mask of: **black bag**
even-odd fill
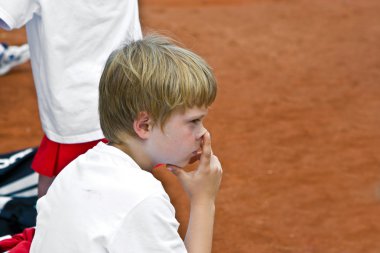
[[[27,148],[19,151],[4,154],[0,154],[0,236],[6,235],[10,235],[22,232],[25,228],[35,226],[36,220],[36,210],[35,206],[37,199],[37,194],[38,174],[31,169],[31,163],[38,148]]]

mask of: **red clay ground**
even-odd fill
[[[380,253],[380,41],[380,2],[375,0],[309,1],[305,0],[217,1],[143,0],[141,4],[141,20],[145,31],[152,30],[172,36],[204,57],[214,68],[220,87],[218,97],[209,114],[206,124],[212,133],[214,151],[221,159],[225,171],[221,190],[218,197],[213,252],[222,253],[249,252],[270,253]],[[0,152],[38,145],[42,134],[40,126],[30,66],[26,63],[0,79]],[[163,180],[177,209],[182,236],[186,228],[187,200],[173,176],[161,170],[157,175]],[[25,42],[24,30],[9,33],[0,32],[0,40],[12,43]]]

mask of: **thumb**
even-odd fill
[[[183,177],[183,176],[185,173],[182,169],[174,166],[168,166],[167,169],[168,170],[176,176],[180,178]]]

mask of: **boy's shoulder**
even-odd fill
[[[112,207],[116,211],[123,212],[127,210],[131,210],[140,203],[152,197],[160,199],[165,202],[170,200],[162,185],[152,174],[141,169],[130,157],[120,150],[116,148],[99,142],[99,144],[76,159],[58,175],[50,190],[50,193],[61,200],[65,199],[69,203],[74,201],[66,196],[76,196],[76,199],[84,200],[81,204],[90,210],[98,209],[102,206]]]

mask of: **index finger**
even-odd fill
[[[211,158],[212,152],[211,143],[211,139],[210,134],[208,131],[204,134],[203,138],[202,151],[202,153],[200,157],[200,167],[209,166]]]

